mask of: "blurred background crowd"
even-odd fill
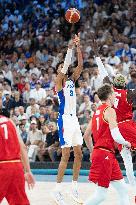
[[[108,72],[111,79],[118,73],[125,75],[128,89],[136,89],[136,3],[130,0],[75,0],[41,0],[37,1],[23,0],[0,0],[0,103],[5,113],[14,121],[23,140],[29,148],[28,154],[31,161],[40,160],[38,161],[50,160],[53,162],[61,159],[61,149],[59,145],[59,140],[56,122],[58,111],[58,101],[55,90],[56,66],[59,62],[63,61],[66,51],[68,42],[73,34],[80,32],[81,38],[81,45],[83,53],[84,62],[82,75],[76,84],[77,104],[77,114],[81,127],[82,133],[84,133],[86,127],[96,109],[101,103],[97,95],[97,88],[102,85],[102,80],[95,61],[92,45],[92,36],[94,36],[99,47],[99,54]],[[64,18],[65,12],[69,7],[75,7],[79,9],[81,13],[81,21],[72,27]],[[89,161],[89,152],[83,144],[83,161]],[[75,51],[73,51],[73,57],[70,69],[73,70],[77,60]],[[135,115],[136,103],[134,101],[134,120],[136,119]],[[73,152],[71,148],[71,160],[73,160]]]

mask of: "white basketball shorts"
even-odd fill
[[[64,115],[59,115],[58,118],[58,128],[59,134],[60,144],[62,148],[67,147],[73,147],[78,145],[82,145],[83,143],[83,139],[80,127],[77,116],[75,115],[68,115],[62,114]]]

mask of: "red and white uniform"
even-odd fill
[[[133,115],[132,110],[132,103],[129,103],[127,100],[127,90],[122,89],[118,89],[114,88],[114,89],[116,96],[116,100],[114,106],[114,108],[116,112],[118,124],[119,129],[121,133],[125,140],[130,142],[132,146],[132,147],[136,148],[136,124],[132,119]]]
[[[15,127],[9,119],[3,116],[0,116],[0,183],[1,181],[0,190],[0,203],[2,202],[3,198],[6,198],[9,204],[10,205],[28,205],[30,204],[25,193],[25,183],[23,167],[20,158],[20,147]]]
[[[114,107],[115,110],[117,115],[117,121],[120,122],[124,121],[125,120],[132,119],[133,116],[132,111],[132,103],[129,103],[127,100],[127,90],[122,89],[118,89],[114,88],[114,90],[116,97]]]
[[[92,155],[92,163],[89,176],[89,180],[93,182],[98,184],[98,186],[100,186],[108,188],[109,186],[110,181],[119,180],[123,178],[119,165],[115,157],[115,144],[110,131],[108,122],[106,122],[104,118],[104,114],[105,110],[109,107],[107,104],[102,104],[97,110],[92,119],[92,130],[94,142],[94,149]]]

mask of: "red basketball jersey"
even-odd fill
[[[16,131],[14,126],[11,121],[7,118],[3,116],[0,116],[0,161],[9,160],[20,159],[20,147]]]
[[[120,122],[128,119],[132,119],[133,116],[132,111],[132,103],[129,103],[127,100],[127,90],[122,89],[118,89],[114,88],[115,93],[116,97],[116,102],[115,100],[114,108],[116,112],[117,117],[117,121]]]
[[[109,107],[107,104],[103,104],[99,106],[96,112],[93,116],[92,121],[92,131],[94,142],[94,148],[101,148],[99,147],[104,148],[110,150],[114,152],[115,148],[114,141],[111,135],[111,133],[110,131],[108,122],[106,122],[104,118],[104,114],[105,110]]]

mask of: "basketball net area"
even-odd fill
[[[56,203],[52,200],[51,193],[55,186],[55,182],[36,182],[36,185],[34,189],[32,190],[28,190],[27,188],[27,192],[30,202],[31,205],[56,205]],[[91,183],[87,182],[89,183],[80,183],[78,184],[79,190],[80,195],[83,200],[86,200],[89,196],[93,194],[95,190],[95,185]],[[111,187],[110,187],[108,192],[106,201],[100,204],[103,205],[118,205],[118,199],[117,192]],[[63,190],[65,201],[66,201],[68,205],[79,205],[79,204],[73,201],[70,196],[70,189],[71,183],[69,182],[65,182],[63,183],[64,185]],[[131,205],[134,205],[134,197],[132,189],[129,185],[127,185],[129,190],[130,202],[131,200]],[[1,204],[4,205],[8,205],[8,204],[5,199]]]

